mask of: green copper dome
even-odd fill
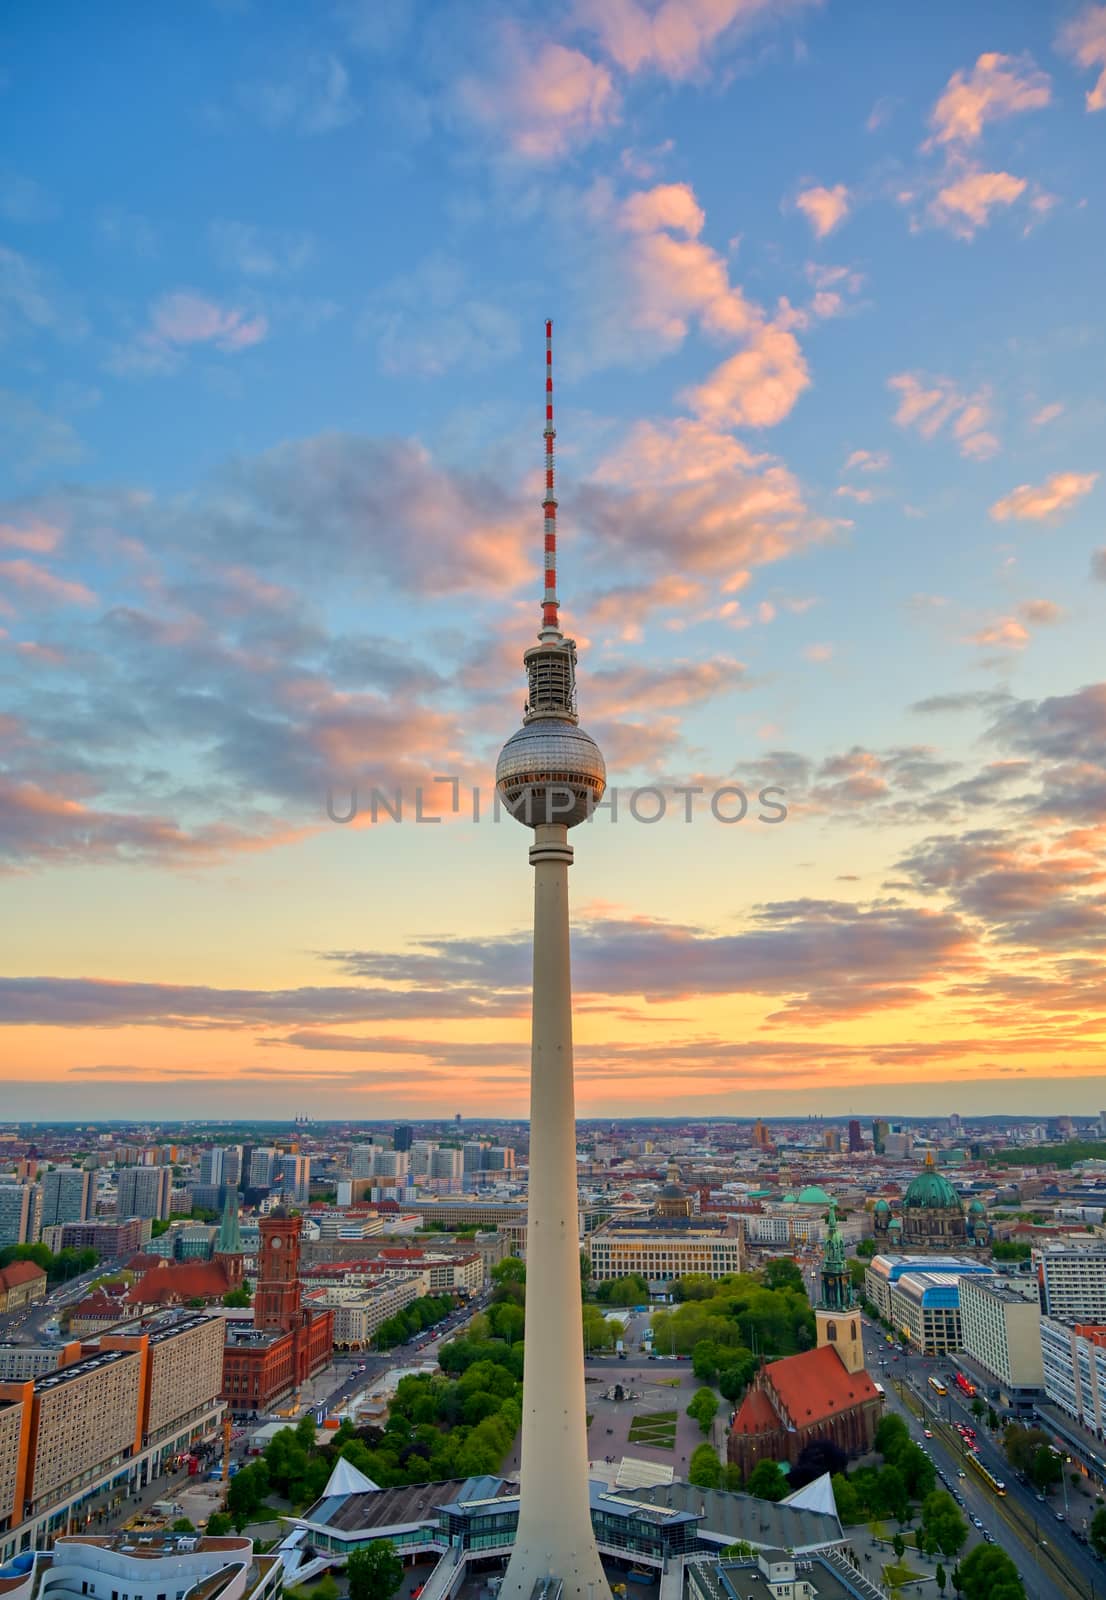
[[[978,1215],[985,1214],[985,1206],[981,1199],[976,1198],[972,1200],[968,1210],[973,1214]]]
[[[945,1177],[932,1168],[928,1168],[912,1181],[904,1195],[903,1208],[946,1209],[961,1210],[961,1203],[953,1187]]]
[[[874,1210],[879,1213],[884,1213],[890,1210],[889,1202],[885,1198],[881,1197],[875,1203]]]
[[[798,1196],[798,1203],[804,1204],[828,1206],[833,1203],[830,1196],[819,1186],[810,1186],[802,1190]]]

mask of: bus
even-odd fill
[[[947,1395],[947,1386],[935,1375],[929,1377],[928,1383],[931,1389],[938,1395],[943,1396]]]
[[[991,1488],[998,1496],[1005,1496],[1007,1492],[1004,1481],[997,1479],[986,1467],[974,1451],[969,1451],[966,1457],[967,1461],[975,1471]]]

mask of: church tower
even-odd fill
[[[257,1287],[255,1297],[254,1324],[259,1329],[290,1331],[301,1322],[299,1273],[300,1218],[298,1213],[289,1214],[279,1207],[260,1221],[260,1244]]]
[[[845,1245],[837,1223],[835,1204],[831,1202],[821,1273],[821,1298],[815,1309],[818,1348],[828,1344],[835,1349],[846,1370],[852,1374],[864,1368],[864,1357],[860,1317],[855,1305],[850,1275],[846,1259]]]
[[[231,1288],[238,1288],[244,1281],[244,1259],[239,1220],[239,1199],[236,1187],[228,1187],[221,1223],[214,1250],[214,1259],[222,1262]]]

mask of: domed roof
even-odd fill
[[[881,1197],[875,1202],[874,1210],[881,1213],[889,1211],[890,1209],[889,1203],[886,1198]]]
[[[902,1218],[896,1215],[890,1219],[889,1227],[893,1230],[901,1230],[902,1226]]]
[[[975,1197],[970,1204],[969,1211],[974,1215],[985,1214],[985,1205],[981,1199]]]
[[[794,1192],[786,1192],[783,1197],[782,1203],[794,1203],[796,1199]]]
[[[904,1196],[903,1208],[946,1209],[961,1210],[961,1204],[954,1188],[945,1177],[930,1166],[911,1182]]]
[[[810,1186],[802,1189],[798,1196],[798,1203],[802,1204],[823,1205],[827,1206],[833,1203],[830,1196],[819,1186]]]
[[[674,1183],[666,1183],[660,1192],[660,1198],[672,1200],[685,1198],[685,1191],[678,1185]]]

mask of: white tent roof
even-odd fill
[[[837,1516],[837,1511],[830,1474],[826,1473],[785,1497],[781,1503],[797,1508]]]
[[[339,1458],[331,1474],[324,1491],[324,1498],[365,1492],[378,1491],[380,1487],[344,1458]]]

